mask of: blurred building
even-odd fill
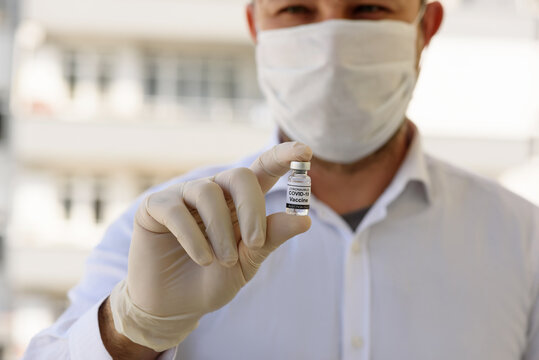
[[[7,222],[7,215],[10,204],[10,198],[8,189],[10,185],[9,178],[10,160],[9,125],[9,95],[11,88],[11,64],[13,40],[13,33],[17,19],[16,8],[16,1],[0,0],[0,254],[3,247]],[[0,261],[4,257],[0,255]]]
[[[135,197],[152,185],[200,166],[233,161],[261,147],[271,137],[273,130],[257,87],[253,50],[244,19],[245,0],[20,0],[21,21],[16,34],[11,105],[13,117],[11,147],[15,162],[13,187],[9,195],[13,199],[7,253],[9,275],[17,301],[14,312],[12,338],[16,345],[14,354],[19,355],[31,335],[50,323],[65,306],[65,292],[80,279],[85,257],[99,240],[104,229]],[[512,0],[445,0],[449,13],[442,33],[429,49],[410,114],[426,137],[425,142],[430,152],[494,179],[538,154],[539,116],[539,61],[536,20]]]
[[[49,249],[53,246],[82,252],[73,260],[82,261],[87,251],[99,240],[102,229],[139,194],[150,186],[201,165],[231,161],[262,145],[271,136],[271,127],[260,116],[262,105],[255,79],[252,47],[244,31],[242,1],[106,1],[39,0],[24,2],[22,23],[17,35],[13,109],[15,120],[13,124],[13,149],[18,164],[14,206],[12,249],[24,249],[20,256],[31,256],[33,249]],[[39,278],[49,275],[41,270],[17,279],[18,286],[41,286]],[[57,283],[60,293],[80,275],[76,270],[69,281]],[[13,261],[27,272],[35,262],[29,257],[27,261]],[[203,15],[209,22],[198,21]]]
[[[84,261],[90,250],[100,239],[105,227],[140,194],[149,187],[200,166],[235,161],[265,144],[273,134],[271,123],[264,118],[263,104],[257,87],[252,45],[246,31],[243,1],[206,1],[120,0],[114,1],[28,0],[21,2],[21,22],[16,35],[12,106],[13,114],[13,152],[16,162],[13,196],[13,214],[9,233],[8,268],[16,298],[14,341],[17,347],[15,353],[19,355],[31,335],[54,319],[65,305],[65,292],[81,278]]]
[[[10,170],[12,166],[9,135],[10,131],[9,122],[9,96],[11,88],[11,65],[13,41],[13,34],[17,21],[17,1],[9,0],[0,0],[0,359],[4,359],[10,344],[11,318],[11,295],[5,271],[5,244],[7,229],[8,217],[11,201],[10,193],[11,183]]]

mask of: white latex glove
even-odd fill
[[[299,143],[283,143],[261,155],[249,168],[237,168],[220,173],[213,177],[181,183],[149,196],[137,211],[129,256],[127,279],[116,285],[110,297],[111,308],[116,330],[134,342],[159,352],[177,346],[196,328],[201,317],[226,305],[255,274],[266,257],[288,239],[308,230],[311,223],[309,218],[278,213],[266,217],[264,194],[287,172],[291,161],[310,161],[313,152],[306,146]]]

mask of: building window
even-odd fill
[[[235,67],[232,63],[224,62],[216,67],[214,75],[215,89],[216,97],[222,98],[233,99],[238,97],[238,78]]]
[[[7,136],[7,117],[4,111],[3,101],[0,98],[0,141],[4,140]]]
[[[103,208],[104,206],[102,198],[100,196],[96,196],[94,200],[93,208],[94,212],[94,219],[96,224],[99,224],[103,222]]]
[[[5,260],[4,256],[5,256],[4,252],[5,246],[5,239],[3,233],[1,232],[2,230],[0,227],[0,267],[3,266],[4,260]],[[4,357],[0,357],[1,360]]]
[[[193,97],[203,99],[211,98],[222,99],[233,99],[238,97],[238,73],[235,63],[226,59],[181,59],[178,67],[177,78],[177,96],[180,98]]]
[[[203,94],[208,92],[208,83],[204,76],[206,76],[205,71],[205,66],[201,63],[205,62],[203,60],[197,61],[192,61],[184,59],[180,61],[177,73],[177,96],[180,98],[200,98]]]
[[[100,180],[97,180],[95,187],[95,194],[93,202],[93,208],[94,220],[96,224],[100,224],[103,222],[104,218],[104,209],[103,190],[103,186]]]
[[[145,95],[147,99],[152,99],[156,97],[158,93],[158,68],[156,60],[152,58],[148,58],[146,62],[144,69],[144,89]]]
[[[206,61],[201,61],[198,65],[199,76],[200,86],[200,92],[199,97],[203,99],[210,97],[212,91],[211,90],[212,87],[210,75],[211,75],[210,70],[211,72],[210,64]]]
[[[98,68],[97,80],[98,84],[99,91],[102,96],[107,94],[110,87],[111,81],[111,65],[109,59],[102,58],[100,62]]]
[[[66,220],[70,220],[72,215],[73,203],[73,194],[72,185],[70,180],[66,180],[61,191],[61,198],[60,200],[63,211],[64,219]]]
[[[76,53],[72,52],[68,52],[65,57],[64,73],[65,81],[66,81],[70,97],[73,98],[75,94],[75,90],[78,82],[78,65]]]

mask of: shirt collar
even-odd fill
[[[423,147],[422,137],[417,127],[412,121],[408,121],[411,139],[409,148],[405,158],[393,181],[396,184],[400,183],[404,185],[403,189],[410,181],[416,181],[423,185],[424,192],[426,200],[430,203],[432,199],[432,184],[428,170],[428,167]]]
[[[426,201],[430,203],[432,199],[432,187],[424,152],[423,151],[422,138],[416,126],[413,122],[409,121],[411,139],[409,148],[406,156],[392,182],[381,196],[377,202],[385,202],[387,205],[395,199],[402,193],[408,184],[413,181],[421,182],[424,192]],[[283,176],[269,192],[286,191],[287,185],[287,176]],[[280,142],[278,131],[274,131],[274,135],[268,148],[274,146]]]

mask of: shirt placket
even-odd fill
[[[350,244],[346,255],[344,287],[343,312],[343,336],[342,351],[344,360],[365,360],[369,359],[370,326],[370,281],[368,244],[369,230],[364,230],[355,234]]]
[[[347,243],[343,271],[343,299],[341,315],[341,359],[346,360],[368,360],[371,356],[371,317],[371,278],[369,248],[369,243],[373,226],[383,221],[387,215],[387,204],[394,196],[402,191],[402,187],[398,187],[392,196],[386,196],[370,210],[363,220],[356,232],[352,233],[350,229],[343,219],[323,204],[314,199],[313,206],[321,221],[325,221],[335,226]]]

